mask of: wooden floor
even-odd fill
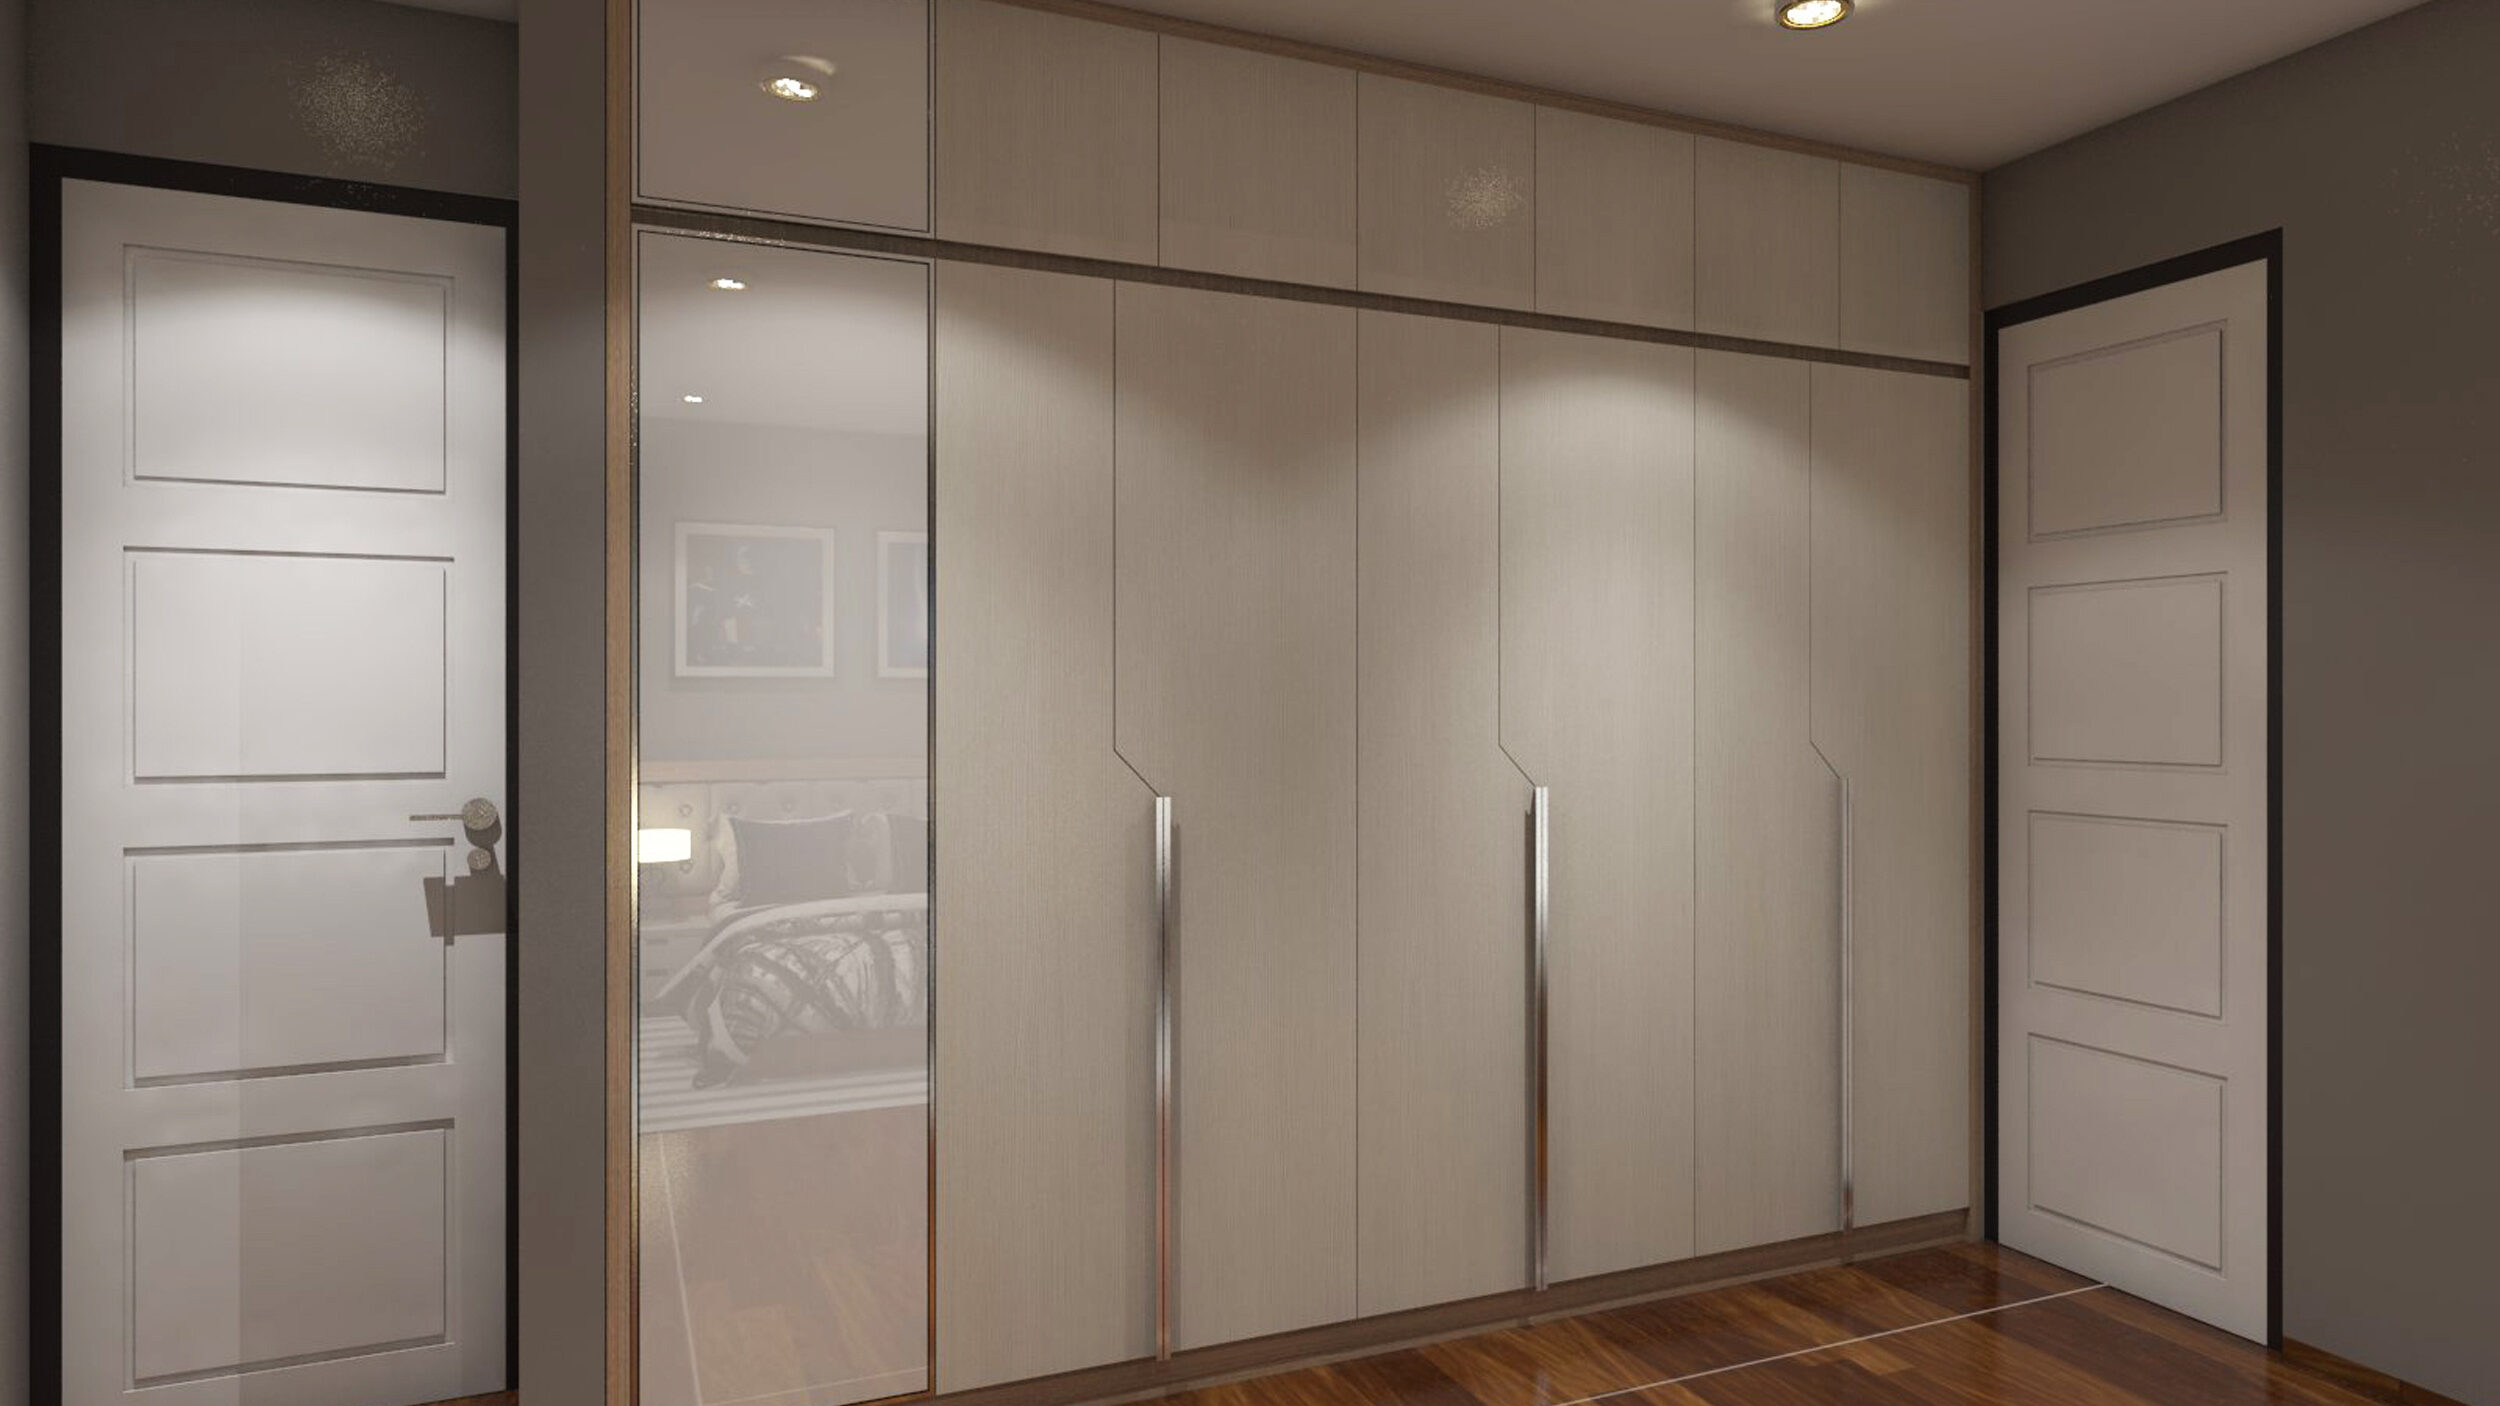
[[[1917,1252],[1177,1394],[1167,1399],[1192,1406],[1699,1406],[2325,1406],[2368,1406],[2391,1398],[2349,1390],[2317,1371],[2059,1269],[1994,1246],[1969,1245]]]
[[[1986,1245],[1955,1245],[1535,1324],[1169,1395],[1176,1406],[2261,1406],[2455,1406],[2441,1398],[2316,1354],[2285,1357],[2017,1253]],[[478,1406],[513,1406],[508,1398],[488,1398]]]

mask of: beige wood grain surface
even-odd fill
[[[1854,1148],[1857,1219],[1872,1223],[1968,1206],[1968,1040],[1970,715],[1967,383],[1824,365],[1813,368],[1813,722],[1816,744],[1849,781],[1853,797],[1851,923],[1854,947]]]
[[[1696,139],[1696,298],[1698,331],[1820,347],[1839,343],[1839,164],[1831,159],[1705,137]]]
[[[1356,314],[1348,309],[1126,283],[1117,290],[1118,733],[1122,755],[1175,805],[1176,1127],[1173,1335],[1176,1348],[1201,1346],[1343,1319],[1356,1312]]]
[[[1360,287],[1369,292],[1523,309],[1534,307],[1536,199],[1535,109],[1524,103],[1366,73],[1359,75],[1361,254]]]
[[[1360,1009],[1361,1311],[1369,1315],[1520,1288],[1529,1278],[1526,781],[1500,749],[1500,480],[1498,328],[1366,312],[1361,321]]]
[[[1356,282],[1356,77],[1351,71],[1244,49],[1167,36],[1161,39],[1161,258],[1164,266],[1343,288]]]
[[[1685,329],[1694,326],[1694,137],[1667,129],[1541,106],[1536,113],[1537,145],[1536,310],[1557,315]]]
[[[1693,353],[1686,349],[1504,328],[1502,428],[1502,730],[1507,749],[1535,782],[1552,787],[1551,1079],[1551,1267],[1558,1280],[1684,1258],[1693,1251]]]
[[[1703,351],[1699,356],[1696,468],[1697,620],[1697,918],[1696,922],[1697,1246],[1704,1253],[1834,1231],[1839,1226],[1839,784],[1813,751],[1810,707],[1809,476],[1810,366],[1790,361]]]
[[[951,1391],[1133,1358],[1153,1351],[1153,1019],[1157,963],[1152,895],[1152,794],[1120,760],[1113,742],[1113,287],[1108,282],[985,266],[943,265],[936,270],[937,596],[944,614],[937,640],[935,819],[942,868],[936,900],[936,1263],[939,1390]]]
[[[939,239],[1144,264],[1157,261],[1158,38],[1151,34],[983,0],[936,0],[934,228]]]
[[[1841,166],[1840,346],[1845,350],[1964,363],[1970,360],[1971,191],[1967,184],[1854,165]]]

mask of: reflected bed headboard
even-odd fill
[[[694,906],[707,901],[720,881],[722,862],[714,834],[721,816],[736,815],[769,820],[810,820],[847,811],[928,817],[928,786],[924,762],[918,758],[842,758],[786,762],[643,762],[638,777],[638,827],[689,829],[693,848],[688,860],[641,867],[641,893],[645,905]]]

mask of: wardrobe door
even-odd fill
[[[1844,164],[1841,169],[1840,347],[1849,350],[1967,364],[1972,359],[1971,294],[1971,185],[1870,167]]]
[[[937,634],[936,827],[945,869],[938,901],[937,983],[945,1008],[936,1035],[936,1250],[938,1391],[950,1392],[1153,1354],[1154,1346],[1153,1024],[1156,994],[1152,796],[1113,749],[1113,287],[1109,282],[972,264],[936,268],[936,540],[944,629]]]
[[[1536,109],[1514,100],[1364,72],[1358,79],[1359,133],[1360,288],[1369,292],[1513,308],[1533,307],[1536,281]]]
[[[1526,781],[1500,749],[1499,333],[1494,327],[1367,312],[1361,319],[1360,559],[1360,1312],[1368,1315],[1519,1288],[1529,1280]]]
[[[1356,276],[1356,76],[1354,71],[1243,48],[1167,36],[1161,37],[1160,182],[1162,263],[1166,266],[1336,287],[1352,287]]]
[[[1813,370],[1813,706],[1815,743],[1847,783],[1849,879],[1843,898],[1851,953],[1854,1220],[1863,1225],[1964,1209],[1970,1200],[1971,949],[1973,928],[1972,545],[1967,384],[1960,379],[1820,365]]]
[[[1121,285],[1117,321],[1117,741],[1123,757],[1175,810],[1173,966],[1176,1132],[1171,1314],[1173,1345],[1182,1349],[1345,1319],[1356,1312],[1356,419],[1356,313],[1347,309],[1148,285]]]
[[[1549,1117],[1551,1277],[1562,1280],[1685,1258],[1693,1252],[1693,438],[1694,354],[1687,349],[1508,328],[1502,332],[1502,738],[1532,782],[1551,788]]]
[[[1694,325],[1695,137],[1673,130],[1553,108],[1536,110],[1536,310],[1557,315],[1682,328]]]
[[[1158,246],[1158,41],[1146,31],[985,0],[936,0],[934,231],[939,239],[1144,264],[1155,263]]]
[[[1833,159],[1704,136],[1696,139],[1696,326],[1702,332],[1823,347],[1838,345],[1840,329],[1840,168]]]
[[[1696,477],[1697,862],[1696,867],[1697,1251],[1711,1253],[1835,1230],[1840,1223],[1839,782],[1814,749],[1811,722],[1809,418],[1811,367],[1802,362],[1703,351],[1698,366]]]

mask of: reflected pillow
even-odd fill
[[[848,811],[825,817],[783,822],[728,816],[728,836],[734,858],[725,863],[723,898],[742,906],[796,903],[848,896],[852,891],[851,858],[855,817]]]

